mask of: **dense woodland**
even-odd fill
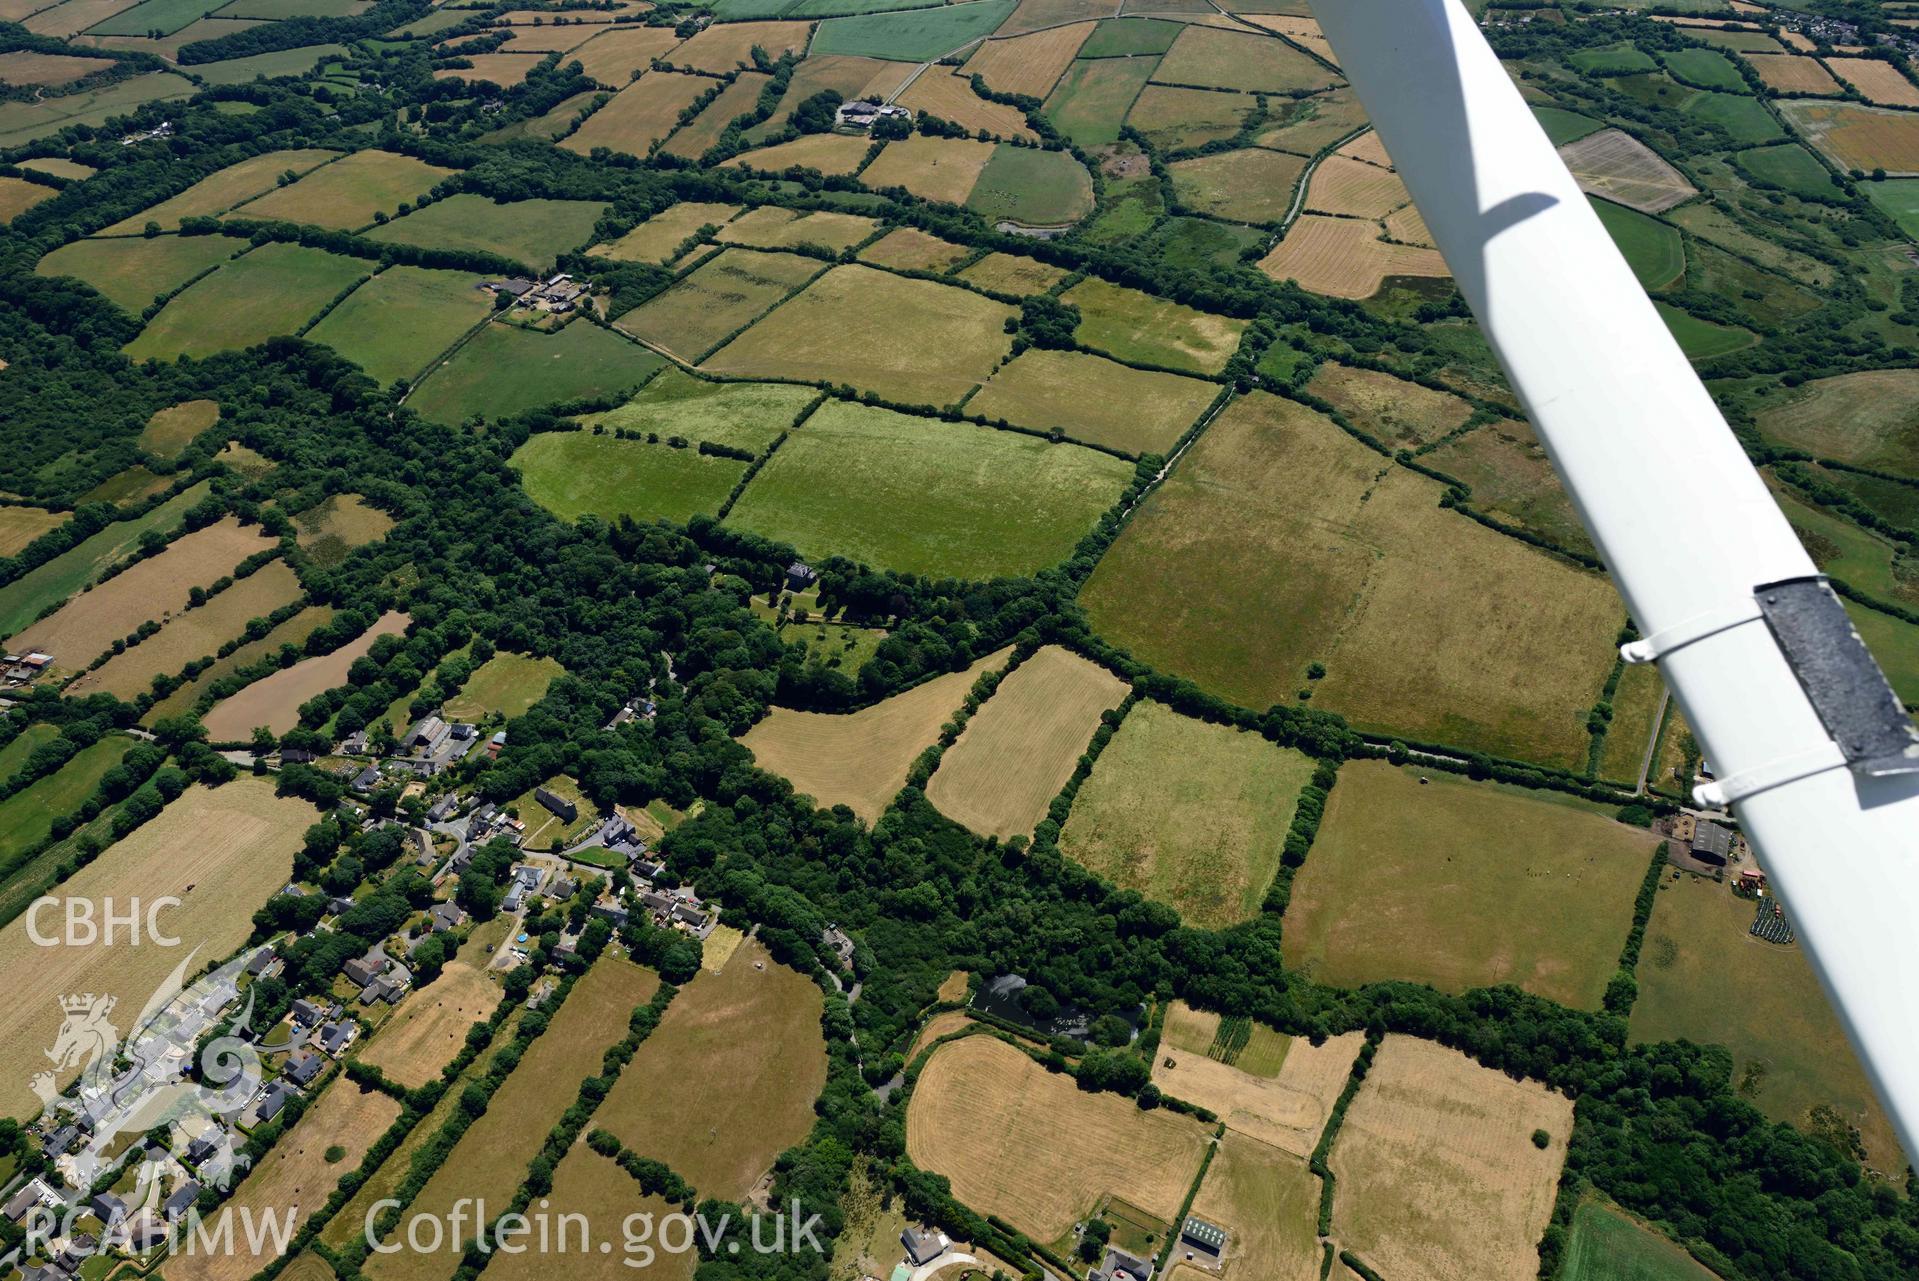
[[[71,130],[9,156],[68,154],[101,172],[0,227],[0,490],[58,509],[137,460],[134,439],[154,411],[195,396],[220,400],[229,436],[279,465],[269,482],[250,482],[213,458],[221,441],[202,438],[160,469],[179,488],[210,480],[202,522],[228,512],[284,536],[288,496],[359,492],[399,522],[386,538],[325,569],[283,540],[309,598],[341,612],[303,646],[209,691],[200,709],[250,676],[342,644],[385,609],[405,609],[413,626],[353,664],[348,685],[307,703],[288,746],[364,726],[462,645],[553,656],[567,672],[513,727],[504,753],[463,766],[481,797],[502,802],[563,771],[596,803],[707,805],[663,843],[668,863],[798,969],[823,975],[818,937],[829,920],[855,935],[862,996],[852,1007],[829,992],[826,1023],[835,1063],[812,1137],[781,1159],[781,1189],[817,1206],[835,1203],[857,1152],[876,1158],[913,1207],[967,1238],[1002,1238],[905,1159],[903,1099],[883,1105],[866,1087],[894,1077],[917,1022],[950,970],[1020,974],[1055,999],[1109,1015],[1172,997],[1314,1038],[1359,1029],[1434,1037],[1497,1069],[1545,1081],[1579,1100],[1566,1186],[1588,1181],[1623,1206],[1667,1226],[1729,1278],[1853,1281],[1919,1275],[1919,1188],[1871,1177],[1835,1145],[1766,1119],[1734,1090],[1726,1052],[1684,1044],[1627,1047],[1631,957],[1600,1014],[1579,1013],[1506,986],[1452,997],[1409,982],[1335,990],[1286,972],[1278,944],[1291,870],[1308,858],[1319,806],[1305,803],[1267,912],[1224,932],[1185,927],[1171,909],[1105,883],[1059,854],[1057,816],[1027,841],[985,841],[939,815],[914,784],[870,831],[846,809],[814,810],[734,740],[774,703],[831,710],[861,706],[1008,645],[1060,644],[1107,661],[1145,695],[1208,719],[1246,725],[1324,761],[1320,803],[1341,760],[1395,750],[1303,706],[1239,709],[1114,650],[1089,628],[1073,596],[1119,527],[1116,508],[1065,563],[1029,578],[972,583],[895,574],[837,559],[822,564],[822,600],[892,629],[856,678],[807,663],[749,611],[744,595],[774,590],[796,551],[698,519],[688,526],[561,522],[526,498],[505,459],[554,414],[450,428],[427,422],[330,350],[292,339],[196,362],[137,366],[120,353],[141,322],[75,281],[33,275],[46,251],[129,216],[240,158],[283,147],[376,145],[463,169],[442,191],[607,200],[609,237],[681,198],[830,207],[852,184],[808,174],[786,187],[701,167],[578,156],[535,142],[478,146],[477,133],[540,114],[588,85],[556,60],[499,96],[499,112],[460,80],[438,80],[419,45],[377,51],[355,53],[384,89],[348,97],[289,82],[210,89],[187,105],[142,108],[128,127],[174,119],[173,137],[125,149],[109,131]],[[1074,240],[1036,244],[997,234],[977,215],[900,195],[879,211],[965,245],[1006,247],[1258,323],[1265,338],[1298,323],[1404,373],[1419,374],[1431,340],[1414,320],[1273,283],[1246,263],[1202,270]],[[1856,285],[1842,281],[1824,312],[1724,361],[1717,373],[1814,376],[1911,362],[1916,354],[1842,322],[1865,305]],[[192,716],[167,721],[110,776],[89,819],[116,805],[115,835],[194,779],[229,773]],[[317,985],[423,901],[419,877],[396,872],[327,941],[301,945],[273,1002]],[[383,0],[361,17],[270,23],[182,51],[183,64],[370,34],[427,11],[425,0]],[[36,694],[25,718],[61,726],[15,784],[49,771],[110,728],[131,726],[169,683],[135,701]],[[394,840],[318,824],[296,870],[344,886],[394,864]],[[1066,1043],[1052,1065],[1157,1106],[1143,1058]],[[8,583],[125,513],[95,503],[0,566]],[[1620,24],[1601,22],[1503,35],[1508,55],[1548,57],[1620,38]],[[1681,155],[1720,144],[1709,126],[1614,101],[1593,81],[1595,107],[1639,120]],[[388,262],[419,251],[283,225],[253,223],[206,233],[303,242]],[[825,1276],[824,1259],[746,1254],[705,1259],[700,1279]],[[633,931],[626,943],[673,981],[698,969],[685,943]],[[665,272],[571,261],[631,300],[663,288]],[[329,809],[346,790],[336,776],[293,764],[277,785]],[[1579,791],[1574,776],[1476,756],[1472,773]],[[1040,304],[1021,317],[1022,340],[1045,347],[1071,320]],[[262,934],[309,923],[298,901],[274,899],[256,921]],[[659,716],[601,728],[652,681]],[[1831,198],[1876,231],[1884,216],[1841,184]],[[1542,1276],[1555,1267],[1572,1197],[1544,1240]],[[482,917],[498,907],[478,876],[461,903]],[[474,865],[503,877],[509,856],[494,850]],[[35,47],[16,27],[0,26],[0,45]],[[254,104],[247,116],[215,110],[221,99]],[[1740,300],[1696,300],[1729,316]],[[1245,352],[1228,374],[1251,382]],[[545,1026],[529,1016],[521,1044]]]

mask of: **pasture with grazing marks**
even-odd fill
[[[1437,250],[1410,245],[1392,245],[1380,238],[1378,227],[1365,221],[1308,214],[1294,221],[1279,244],[1257,263],[1260,269],[1276,280],[1295,280],[1301,287],[1326,296],[1353,299],[1371,298],[1393,277],[1446,278],[1451,272]]]
[[[292,184],[274,190],[229,210],[228,218],[282,220],[350,231],[371,224],[378,213],[394,214],[400,204],[413,201],[456,170],[428,164],[414,158],[378,150],[360,151],[313,171]]]
[[[1439,391],[1380,372],[1330,361],[1320,364],[1305,390],[1332,405],[1361,429],[1395,446],[1432,443],[1463,426],[1473,411],[1471,405],[1450,393]]]
[[[1045,646],[1019,666],[972,718],[958,741],[946,751],[925,792],[940,812],[984,835],[1006,837],[1031,832],[1074,769],[1104,714],[1127,696],[1128,684],[1098,665],[1057,646]]]
[[[1235,221],[1264,224],[1278,222],[1290,211],[1295,189],[1308,161],[1303,157],[1257,148],[1247,148],[1176,161],[1167,166],[1179,203],[1186,208]]]
[[[1195,147],[1234,136],[1257,107],[1257,99],[1253,94],[1173,86],[1154,83],[1139,91],[1125,120],[1158,149]],[[1101,59],[1095,66],[1112,65]]]
[[[652,1035],[641,1046],[594,1118],[640,1154],[665,1163],[708,1197],[738,1202],[751,1190],[783,1150],[801,1141],[813,1125],[813,1104],[826,1081],[827,1057],[820,1026],[824,995],[812,979],[773,961],[763,944],[756,940],[741,943],[719,972],[701,972],[675,997]]]
[[[1190,719],[1157,703],[1142,701],[1132,708],[1079,791],[1059,841],[1062,852],[1112,882],[1174,907],[1188,925],[1218,929],[1255,916],[1273,879],[1301,788],[1311,777],[1314,762],[1302,753],[1272,744],[1258,734]]]
[[[441,974],[430,983],[408,994],[396,1015],[385,1023],[358,1057],[404,1087],[416,1088],[439,1076],[442,1068],[460,1053],[471,1025],[489,1019],[502,998],[501,987],[486,973],[493,939],[483,931],[463,947],[460,956],[446,964]]]
[[[1906,1163],[1896,1134],[1876,1098],[1801,947],[1772,945],[1749,934],[1756,905],[1712,881],[1688,875],[1661,879],[1636,975],[1640,991],[1627,1027],[1630,1044],[1680,1039],[1725,1046],[1732,1054],[1734,1089],[1771,1119],[1805,1127],[1814,1107],[1828,1106],[1859,1131],[1870,1166],[1886,1174],[1897,1173]]]
[[[586,1223],[614,1232],[636,1215],[647,1216],[646,1222],[659,1223],[680,1209],[655,1194],[642,1194],[636,1181],[623,1169],[582,1142],[576,1144],[554,1168],[551,1191],[541,1200],[552,1207],[547,1211],[557,1224],[560,1216],[581,1215]],[[631,1266],[636,1260],[615,1249],[608,1253],[574,1249],[563,1255],[567,1281],[630,1281],[638,1275],[649,1281],[690,1281],[700,1258],[694,1249],[676,1253],[661,1252],[642,1270]],[[494,1252],[483,1274],[487,1281],[552,1281],[557,1255],[536,1248],[517,1253]],[[577,1229],[555,1227],[556,1238],[563,1231],[577,1238]]]
[[[721,227],[741,212],[741,206],[724,203],[688,201],[673,205],[636,226],[616,240],[595,245],[587,251],[593,256],[619,261],[632,261],[664,264],[673,260],[679,253],[682,245],[706,226]]]
[[[1311,854],[1297,875],[1285,921],[1284,953],[1288,966],[1340,987],[1396,978],[1425,982],[1449,993],[1509,982],[1573,1008],[1597,1009],[1631,925],[1635,897],[1657,840],[1650,832],[1616,822],[1600,807],[1558,795],[1366,760],[1343,766]]]
[[[1139,370],[1088,354],[1031,347],[1000,368],[967,405],[966,412],[1040,431],[1059,429],[1073,439],[1135,454],[1168,452],[1220,393],[1217,384],[1160,372]]]
[[[151,819],[64,882],[59,893],[73,899],[101,900],[135,886],[149,901],[171,894],[181,901],[164,919],[168,931],[206,958],[224,957],[250,937],[252,914],[287,880],[304,831],[319,815],[306,801],[275,796],[271,780],[242,777],[216,788],[193,786]],[[12,998],[0,1012],[0,1057],[6,1069],[0,1091],[0,1110],[19,1118],[37,1112],[41,1103],[27,1086],[34,1073],[48,1066],[42,1050],[53,1043],[62,1018],[57,996],[81,991],[114,995],[123,1009],[138,1010],[186,954],[181,949],[104,944],[39,946],[28,937],[26,919],[16,918],[0,932],[0,971],[12,980]]]
[[[36,649],[52,654],[58,669],[77,672],[148,620],[161,621],[187,605],[190,588],[208,586],[250,555],[276,546],[257,525],[243,526],[231,516],[181,537],[157,555],[141,561],[92,590],[78,596],[54,614],[8,638],[13,651]]]
[[[714,373],[747,377],[818,380],[851,385],[901,403],[950,404],[987,378],[1012,345],[1004,323],[1015,314],[1013,307],[962,289],[853,264],[834,267],[703,362]]]
[[[296,575],[281,559],[267,564],[198,607],[172,615],[157,634],[109,659],[102,667],[78,677],[65,691],[70,697],[105,691],[128,701],[149,690],[154,676],[176,674],[192,661],[212,655],[226,642],[239,636],[252,618],[264,618],[303,594]]]
[[[1215,1112],[1230,1130],[1299,1157],[1309,1156],[1318,1142],[1365,1037],[1360,1032],[1328,1038],[1316,1047],[1306,1038],[1279,1038],[1284,1045],[1284,1060],[1277,1074],[1265,1077],[1208,1056],[1206,1050],[1163,1043],[1152,1073],[1153,1081],[1165,1092]]]
[[[1471,489],[1473,507],[1494,514],[1563,547],[1586,554],[1594,553],[1590,542],[1540,442],[1528,424],[1508,419],[1484,423],[1423,456],[1422,461],[1437,471],[1465,482]]]
[[[609,954],[578,979],[544,1032],[533,1041],[513,1071],[408,1208],[408,1216],[429,1215],[446,1224],[459,1198],[470,1197],[504,1208],[525,1179],[528,1165],[566,1109],[574,1104],[580,1080],[600,1072],[604,1050],[626,1036],[632,1011],[651,1000],[660,985],[656,974]],[[456,1273],[463,1243],[449,1239],[438,1251],[408,1249],[369,1256],[364,1269],[374,1281],[442,1281]]]
[[[992,33],[1011,15],[1017,0],[975,0],[971,2],[892,13],[832,18],[820,23],[810,49],[815,54],[847,54],[909,62],[928,62],[951,54]]]
[[[150,303],[238,252],[244,245],[223,237],[166,235],[152,238],[87,239],[70,242],[44,256],[34,270],[42,277],[70,276],[83,281],[136,317]]]
[[[1080,309],[1081,321],[1074,337],[1087,346],[1125,360],[1162,365],[1210,375],[1220,373],[1236,350],[1248,321],[1218,316],[1090,277],[1062,295],[1064,301]]]
[[[1278,119],[1255,136],[1255,145],[1310,157],[1366,124],[1367,118],[1356,96],[1350,89],[1344,88],[1289,103],[1269,102]]]
[[[598,147],[642,157],[677,127],[679,114],[697,100],[713,83],[701,76],[653,70],[621,90],[558,146],[585,156]]]
[[[1584,763],[1588,740],[1584,722],[1611,666],[1621,607],[1607,581],[1440,507],[1441,485],[1393,464],[1307,408],[1257,392],[1225,409],[1127,525],[1080,593],[1096,629],[1161,670],[1184,675],[1247,707],[1294,700],[1312,660],[1327,665],[1314,702],[1344,714],[1357,725],[1568,766]]]
[[[476,287],[479,279],[468,273],[395,265],[384,270],[348,295],[305,335],[310,341],[328,344],[381,384],[417,378],[441,353],[492,313],[491,296]]]
[[[342,1075],[333,1081],[294,1126],[260,1160],[222,1210],[242,1225],[253,1220],[247,1216],[278,1215],[292,1233],[322,1207],[340,1180],[356,1169],[372,1146],[400,1115],[400,1103],[385,1093],[362,1087]],[[246,1281],[283,1252],[250,1240],[244,1230],[235,1229],[233,1249],[182,1251],[165,1264],[167,1272],[181,1281]],[[344,1156],[328,1157],[335,1148],[344,1150]]]
[[[291,335],[353,282],[372,271],[376,264],[294,244],[269,242],[225,263],[168,302],[125,349],[130,359],[170,361],[181,355],[203,358],[223,350],[248,347],[272,337]]]
[[[1068,274],[1064,269],[1029,258],[998,252],[994,252],[956,273],[956,277],[980,288],[1013,295],[1030,295],[1047,292]]]
[[[821,271],[822,264],[808,257],[731,247],[700,264],[663,293],[620,316],[619,327],[686,362],[699,359],[708,349],[782,300]]]
[[[497,421],[541,406],[577,398],[606,396],[636,388],[665,363],[658,355],[634,341],[597,324],[576,320],[551,334],[509,323],[487,324],[429,372],[406,403],[429,420],[452,426],[478,414]]]
[[[1080,1091],[1069,1075],[1051,1073],[1020,1051],[990,1036],[976,1035],[939,1047],[918,1077],[906,1114],[906,1148],[915,1165],[950,1179],[954,1196],[975,1212],[998,1216],[1038,1241],[1056,1241],[1106,1197],[1115,1195],[1164,1220],[1176,1216],[1200,1166],[1209,1132],[1197,1122],[1163,1109],[1143,1110],[1119,1094]],[[1116,1151],[1128,1154],[1124,1162],[1111,1159]]]
[[[980,674],[1003,666],[1011,652],[1009,648],[983,658],[962,671],[941,675],[856,713],[832,714],[774,708],[741,739],[760,768],[785,776],[801,794],[811,795],[823,808],[843,804],[871,825],[906,783],[912,761],[938,738],[940,727],[955,715]]]
[[[1649,214],[1660,213],[1697,194],[1688,180],[1672,165],[1635,138],[1618,129],[1604,129],[1559,148],[1560,155],[1583,190]]]
[[[1573,1101],[1534,1082],[1517,1081],[1434,1042],[1394,1034],[1384,1040],[1342,1124],[1329,1160],[1336,1179],[1334,1222],[1336,1237],[1386,1277],[1427,1277],[1440,1281],[1533,1281],[1539,1270],[1537,1245],[1550,1217],[1573,1120]],[[1533,1131],[1547,1131],[1548,1147],[1534,1147]]]
[[[1118,140],[1122,126],[1153,70],[1152,58],[1079,59],[1069,66],[1045,102],[1045,114],[1065,137],[1085,148],[1110,145]]]
[[[995,149],[967,198],[966,206],[997,225],[1001,220],[1027,227],[1063,227],[1077,222],[1093,212],[1094,196],[1091,176],[1079,160],[1066,151],[1002,144]]]
[[[277,735],[284,735],[298,724],[298,707],[315,695],[342,684],[353,661],[365,655],[379,636],[403,632],[410,621],[407,615],[389,610],[358,638],[326,654],[307,658],[256,681],[214,706],[203,719],[211,742],[241,741],[249,737],[255,727],[264,725]]]
[[[894,411],[836,400],[823,406],[775,452],[728,512],[727,524],[792,544],[809,557],[843,554],[859,562],[903,572],[982,579],[1031,572],[1061,562],[1122,492],[1134,469],[1129,463],[1100,452],[1022,434],[901,414]]]

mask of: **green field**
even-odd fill
[[[45,723],[34,723],[25,727],[0,749],[0,781],[11,779],[19,770],[33,750],[59,736],[59,727]]]
[[[1266,233],[1257,228],[1236,226],[1194,217],[1172,217],[1155,227],[1142,244],[1170,265],[1190,270],[1207,270],[1231,266],[1239,262],[1243,251],[1257,244],[1263,246]]]
[[[49,835],[53,818],[77,809],[93,792],[103,776],[135,746],[134,739],[114,734],[83,749],[51,775],[41,779],[0,802],[0,879],[14,874],[24,853]]]
[[[971,42],[991,34],[1017,6],[1017,0],[976,0],[972,2],[882,15],[833,18],[820,23],[809,50],[811,55],[833,54],[854,55],[909,62],[930,61],[956,51]]]
[[[1070,141],[1087,148],[1109,145],[1117,141],[1128,112],[1153,73],[1154,63],[1150,58],[1079,60],[1071,64],[1045,102],[1044,114]]]
[[[452,425],[479,414],[494,422],[545,405],[581,397],[605,396],[636,387],[665,362],[655,353],[603,327],[581,319],[552,334],[501,322],[486,326],[432,371],[406,403],[429,420]]]
[[[1083,353],[1030,348],[1002,367],[968,404],[968,413],[1039,431],[1061,430],[1071,439],[1139,455],[1146,452],[1167,453],[1219,394],[1217,384],[1167,373],[1138,370]]]
[[[1910,707],[1919,707],[1919,627],[1879,611],[1849,603],[1848,611],[1860,633],[1878,660],[1898,696]]]
[[[1102,453],[1013,433],[925,419],[836,400],[822,407],[774,453],[728,514],[729,524],[796,545],[807,556],[845,555],[858,561],[897,571],[981,579],[1035,571],[1063,560],[1102,512],[1114,502],[1132,473],[1131,464]]]
[[[1919,179],[1899,179],[1865,183],[1862,189],[1875,206],[1890,217],[1909,238],[1919,240]]]
[[[1753,178],[1798,194],[1817,196],[1830,194],[1834,191],[1831,174],[1808,150],[1796,144],[1784,144],[1775,146],[1755,148],[1734,153],[1734,163]]]
[[[551,658],[502,652],[496,654],[478,667],[458,693],[446,701],[442,712],[446,719],[478,723],[495,716],[508,720],[521,716],[544,696],[549,685],[565,672],[559,662]]]
[[[577,520],[590,514],[609,521],[623,515],[643,521],[666,519],[682,523],[696,515],[715,515],[748,466],[740,460],[698,454],[696,447],[677,448],[579,431],[542,433],[531,437],[510,459],[530,497],[564,520]]]
[[[1700,94],[1680,107],[1684,113],[1725,129],[1737,143],[1748,144],[1769,142],[1784,136],[1784,131],[1759,100],[1749,95],[1708,92]]]
[[[1604,744],[1599,770],[1599,777],[1631,785],[1636,784],[1656,725],[1655,718],[1661,710],[1664,686],[1656,670],[1649,665],[1629,665],[1623,670],[1612,700],[1613,714]]]
[[[476,287],[477,278],[467,273],[394,265],[360,286],[306,334],[311,341],[327,344],[359,365],[381,385],[415,378],[465,333],[491,315],[491,296]]]
[[[1311,778],[1315,762],[1300,752],[1272,745],[1258,734],[1190,719],[1157,703],[1141,701],[1130,712],[1081,787],[1060,838],[1060,851],[1112,882],[1174,907],[1188,926],[1219,929],[1255,916],[1272,881],[1301,787]]]
[[[1258,148],[1244,148],[1178,161],[1168,166],[1179,205],[1196,212],[1245,223],[1278,224],[1292,208],[1295,190],[1308,162],[1304,157]]]
[[[1798,947],[1769,944],[1749,935],[1755,905],[1711,880],[1683,875],[1661,881],[1636,974],[1639,993],[1628,1024],[1632,1044],[1685,1038],[1701,1044],[1724,1044],[1734,1055],[1733,1086],[1771,1118],[1803,1126],[1815,1105],[1830,1105],[1861,1131],[1871,1164],[1889,1174],[1904,1165],[1897,1138],[1879,1106],[1805,954]]]
[[[247,347],[275,336],[295,334],[306,321],[357,279],[373,269],[372,263],[291,244],[269,243],[227,263],[173,298],[126,348],[134,360],[157,359],[166,362],[183,355],[201,358],[222,350]]]
[[[74,241],[42,257],[35,270],[41,276],[73,276],[87,283],[122,308],[137,316],[162,293],[170,292],[240,250],[244,243],[222,236],[188,236],[169,235],[150,238],[122,238]]]
[[[35,620],[43,611],[89,584],[100,572],[135,550],[142,535],[151,530],[169,533],[178,526],[186,511],[208,496],[210,486],[204,482],[193,486],[137,518],[113,523],[60,555],[0,588],[0,638],[15,635]]]
[[[1747,86],[1737,67],[1723,54],[1714,50],[1690,48],[1663,52],[1661,58],[1669,72],[1687,83],[1709,90],[1723,90],[1739,93],[1749,92]]]
[[[148,223],[156,223],[163,231],[176,231],[182,219],[191,216],[215,216],[268,190],[288,174],[300,175],[339,157],[341,152],[320,148],[299,148],[268,152],[225,166],[172,196],[107,227],[102,234],[109,236],[142,234]]]
[[[0,146],[13,148],[73,125],[99,126],[111,117],[123,115],[148,102],[185,98],[195,92],[195,85],[183,77],[165,71],[131,77],[82,93],[33,100],[0,102]]]
[[[1429,983],[1447,993],[1507,982],[1575,1008],[1597,1009],[1631,925],[1634,903],[1656,843],[1651,833],[1613,821],[1607,810],[1565,796],[1373,761],[1342,766],[1314,846],[1295,880],[1282,942],[1287,966],[1339,987],[1397,978]]]
[[[1758,341],[1755,335],[1746,330],[1722,325],[1702,319],[1664,302],[1656,302],[1655,306],[1687,356],[1694,360],[1702,360],[1740,350]]]
[[[581,417],[582,425],[656,434],[663,439],[677,435],[693,443],[709,442],[758,453],[792,425],[799,413],[819,395],[811,389],[788,385],[707,381],[670,366],[622,407]]]
[[[192,69],[210,83],[218,85],[243,84],[260,77],[304,76],[322,62],[348,53],[347,46],[339,44],[317,44],[253,55],[227,60],[195,65]]]
[[[1592,75],[1609,76],[1656,70],[1658,65],[1652,57],[1628,42],[1620,42],[1613,45],[1573,53],[1566,58],[1567,63]]]
[[[596,222],[607,206],[593,201],[538,199],[500,203],[481,195],[457,194],[431,203],[367,233],[372,240],[433,248],[475,250],[499,254],[542,273],[548,271],[559,254],[585,246]]]
[[[1672,1242],[1597,1201],[1586,1201],[1577,1208],[1556,1281],[1716,1281],[1715,1275]]]
[[[1093,183],[1084,166],[1068,152],[1002,145],[995,149],[966,201],[966,206],[990,221],[1004,219],[1029,226],[1051,226],[1075,223],[1093,210]]]
[[[1064,300],[1080,309],[1082,319],[1075,336],[1082,344],[1124,360],[1210,374],[1219,373],[1236,350],[1247,321],[1207,313],[1090,277],[1063,295]]]
[[[90,27],[87,32],[92,35],[146,36],[151,33],[167,35],[184,27],[220,7],[223,0],[146,0]]]
[[[379,150],[359,151],[309,173],[294,183],[276,188],[230,211],[228,217],[239,219],[280,220],[344,230],[363,228],[374,222],[377,214],[395,212],[399,205],[418,198],[453,171],[406,156]]]
[[[701,264],[666,291],[617,318],[621,328],[687,361],[695,361],[717,344],[786,297],[820,271],[823,264],[809,257],[729,247]]]
[[[1683,240],[1678,230],[1647,215],[1609,201],[1590,199],[1595,211],[1643,286],[1650,291],[1665,289],[1677,281],[1687,268]]]
[[[1593,133],[1605,127],[1602,122],[1574,112],[1549,106],[1534,105],[1531,110],[1544,129],[1554,146],[1561,146]]]
[[[1140,91],[1125,120],[1154,146],[1163,149],[1183,149],[1229,138],[1237,134],[1257,107],[1259,99],[1252,94],[1150,84]]]
[[[1120,18],[1100,22],[1092,33],[1081,45],[1076,56],[1083,59],[1122,58],[1166,53],[1184,29],[1184,24],[1160,19],[1144,18]]]
[[[1809,504],[1782,482],[1773,482],[1774,496],[1819,569],[1870,597],[1892,601],[1909,608],[1919,607],[1919,577],[1912,574],[1911,567],[1900,564],[1902,548],[1840,515]]]

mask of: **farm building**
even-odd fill
[[[1182,1246],[1187,1247],[1206,1257],[1210,1261],[1216,1261],[1223,1252],[1228,1235],[1225,1229],[1197,1217],[1187,1217],[1181,1228],[1180,1239]]]
[[[1733,838],[1731,830],[1719,824],[1704,819],[1696,823],[1689,850],[1693,858],[1701,862],[1721,866],[1727,863],[1731,855]]]

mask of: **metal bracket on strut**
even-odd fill
[[[1637,665],[1653,662],[1683,647],[1744,624],[1760,620],[1764,617],[1756,598],[1740,603],[1704,612],[1646,637],[1621,645],[1619,652],[1625,663]]]

